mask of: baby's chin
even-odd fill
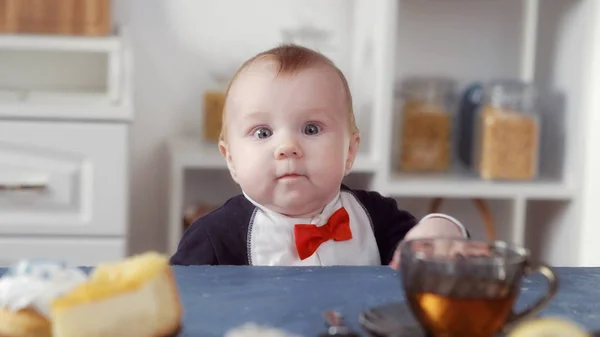
[[[291,195],[280,196],[274,195],[271,204],[271,208],[277,212],[292,217],[311,217],[319,214],[328,202],[326,198],[317,196],[312,194],[308,195],[304,194],[305,195],[299,195],[289,196]]]

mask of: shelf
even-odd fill
[[[395,173],[389,183],[381,187],[385,194],[397,197],[444,197],[467,198],[521,198],[541,200],[567,200],[572,198],[576,191],[570,186],[561,182],[541,179],[532,181],[513,182],[503,181],[485,181],[473,174],[465,171],[455,171],[447,173],[424,174],[412,173]]]
[[[169,150],[172,158],[172,162],[183,169],[226,169],[226,165],[224,160],[219,151],[217,144],[194,140],[189,138],[174,138],[169,143]]]
[[[116,51],[121,47],[121,40],[119,36],[94,37],[76,36],[40,35],[24,35],[20,34],[8,35],[4,35],[0,34],[0,49],[9,50],[17,50],[60,51],[83,52],[99,52],[108,53]]]
[[[0,79],[0,119],[50,119],[128,121],[133,119],[132,84],[133,66],[132,53],[124,29],[122,33],[101,37],[15,34],[7,35],[0,34],[0,71],[3,75]]]
[[[217,144],[196,140],[189,138],[175,138],[169,142],[169,148],[173,163],[183,169],[226,169],[226,163],[219,151]],[[373,173],[377,170],[378,162],[370,158],[367,154],[358,153],[352,172],[361,173]]]
[[[11,119],[15,118],[32,119],[59,119],[82,120],[124,121],[129,121],[133,119],[133,108],[127,105],[113,105],[106,102],[98,102],[93,100],[68,103],[31,103],[4,101],[0,100],[0,118],[4,118]]]

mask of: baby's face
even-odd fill
[[[226,142],[221,144],[221,149],[225,155],[232,177],[253,200],[275,211],[291,216],[311,216],[319,212],[339,191],[342,180],[351,167],[359,142],[358,136],[350,133],[347,101],[341,80],[332,69],[321,67],[308,68],[292,75],[276,75],[275,63],[268,61],[257,61],[242,72],[230,89],[227,105],[226,124]]]

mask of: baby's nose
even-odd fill
[[[304,155],[300,147],[296,144],[284,144],[279,147],[275,152],[275,158],[277,159],[296,158],[300,158]]]

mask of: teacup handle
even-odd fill
[[[548,280],[548,289],[546,293],[536,301],[521,312],[512,314],[508,319],[505,326],[509,326],[535,314],[548,304],[548,303],[555,295],[558,289],[558,281],[555,274],[550,267],[544,264],[538,264],[534,265],[528,265],[525,270],[525,276],[537,273],[541,274]]]

